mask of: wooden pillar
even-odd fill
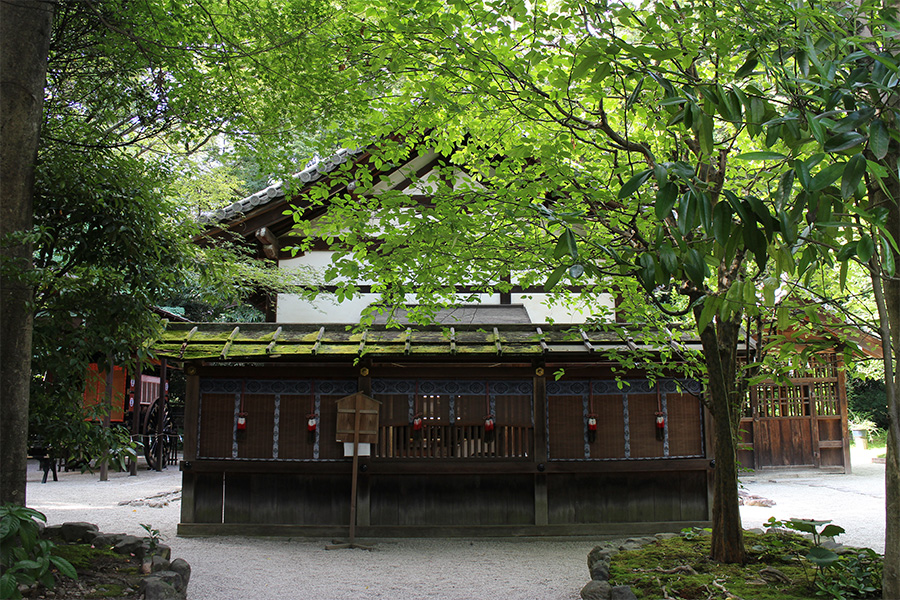
[[[816,406],[816,401],[818,397],[815,391],[815,386],[811,384],[801,388],[808,397],[810,420],[810,442],[813,455],[814,465],[817,469],[821,467],[821,459],[820,440],[818,418],[818,412]]]
[[[107,362],[107,371],[105,391],[104,395],[106,404],[102,420],[102,425],[103,429],[108,430],[110,426],[110,420],[111,416],[114,376],[114,367],[112,361],[112,357],[108,355]],[[100,481],[108,481],[108,471],[109,449],[104,447],[100,468]]]
[[[546,388],[546,378],[544,365],[535,367],[535,374],[533,378],[533,409],[534,431],[534,449],[533,454],[536,465],[537,472],[534,477],[534,494],[535,526],[547,526],[549,521],[548,483],[546,474],[543,470],[548,460],[547,444],[548,438],[546,414],[548,410]]]
[[[356,524],[361,527],[367,527],[371,525],[371,477],[368,471],[370,457],[367,457],[362,465],[358,476]],[[358,383],[358,390],[371,397],[372,388],[371,367],[371,360],[364,360],[359,370]]]
[[[181,523],[195,523],[195,499],[196,477],[191,469],[191,463],[196,459],[200,403],[198,366],[192,363],[185,366],[186,384],[184,424],[184,438],[183,459],[181,464],[182,480]]]
[[[836,359],[837,393],[838,393],[838,408],[840,416],[840,425],[844,468],[846,474],[851,474],[852,470],[852,465],[850,451],[850,438],[848,426],[848,405],[846,381],[846,376],[844,368],[844,364],[841,356],[837,354]]]
[[[713,439],[713,434],[715,425],[714,420],[708,408],[704,404],[703,408],[704,420],[704,444],[706,452],[706,457],[710,460],[709,464],[712,465],[715,458],[715,445]],[[711,467],[706,469],[707,479],[707,520],[712,520],[712,513],[715,483],[715,475],[714,468]]]
[[[138,361],[135,369],[134,378],[135,384],[133,387],[133,404],[131,414],[131,432],[132,440],[135,440],[140,434],[141,410],[142,388],[142,363]],[[130,462],[129,469],[130,476],[136,476],[137,472],[137,454],[135,458]]]
[[[162,357],[160,372],[160,388],[159,409],[157,412],[158,421],[157,419],[157,448],[156,457],[157,465],[156,470],[161,472],[163,461],[163,451],[164,445],[162,436],[164,431],[165,423],[165,418],[167,411],[167,359]]]

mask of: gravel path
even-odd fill
[[[773,507],[743,506],[741,512],[744,528],[760,527],[771,517],[781,520],[792,518],[830,520],[847,531],[836,540],[846,545],[871,548],[880,553],[884,553],[885,511],[885,465],[871,462],[875,452],[853,448],[851,453],[852,473],[848,475],[819,473],[808,471],[780,471],[742,476],[742,488],[751,494],[776,501]]]
[[[177,538],[175,534],[180,514],[180,474],[175,467],[159,473],[142,469],[136,478],[123,473],[111,473],[109,482],[100,482],[97,474],[59,473],[60,482],[41,484],[36,462],[31,464],[28,476],[28,505],[46,514],[50,525],[76,520],[96,523],[103,532],[143,535],[142,522],[159,529],[174,555],[190,562],[193,572],[188,593],[191,600],[262,600],[291,598],[332,600],[369,599],[412,600],[436,599],[445,600],[579,600],[581,588],[591,579],[586,566],[587,553],[602,539],[384,539],[375,541],[376,550],[323,550],[330,540],[299,538]],[[742,506],[744,527],[758,527],[771,516],[831,519],[848,530],[838,541],[883,550],[884,514],[884,465],[872,465],[868,455],[856,454],[852,476],[781,472],[742,478],[745,491],[777,502],[772,508]]]

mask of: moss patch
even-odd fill
[[[785,600],[821,598],[813,584],[814,566],[798,557],[805,555],[812,543],[796,534],[784,533],[759,535],[745,531],[745,546],[747,550],[747,562],[743,565],[718,564],[710,559],[710,537],[702,536],[691,539],[680,537],[654,542],[638,550],[619,553],[611,559],[610,582],[614,585],[630,585],[637,598],[680,598],[684,600],[700,599],[751,598],[759,600]]]
[[[142,577],[140,565],[135,559],[118,554],[106,548],[95,548],[86,544],[71,544],[54,546],[52,553],[66,559],[75,567],[79,580],[72,580],[57,575],[54,591],[57,598],[76,598],[130,600],[139,600],[141,596],[138,591],[140,587]]]

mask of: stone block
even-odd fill
[[[610,600],[637,600],[636,596],[629,586],[615,586],[611,588],[610,595]]]
[[[65,522],[61,527],[60,533],[63,539],[68,543],[72,543],[82,541],[87,532],[91,532],[96,535],[99,530],[97,525],[85,522]]]
[[[153,552],[154,555],[157,555],[168,560],[171,560],[171,549],[168,545],[159,543],[156,548]]]
[[[170,570],[170,561],[162,556],[157,555],[153,555],[150,559],[151,565],[151,572],[154,572]]]
[[[581,598],[584,600],[610,600],[611,590],[610,584],[606,581],[602,581],[592,580],[581,589]]]
[[[124,534],[110,534],[102,533],[93,538],[92,545],[95,547],[104,547],[108,548],[116,545],[123,540],[127,536]]]
[[[170,570],[175,572],[181,575],[185,590],[189,583],[191,575],[191,568],[188,562],[180,558],[176,558],[175,560],[171,561]]]
[[[180,592],[184,592],[187,586],[180,573],[172,570],[163,570],[152,574],[147,578],[155,578],[173,587]]]
[[[129,556],[139,554],[141,559],[144,555],[143,548],[144,540],[134,536],[129,536],[125,535],[113,547],[113,549],[116,553]]]
[[[144,579],[142,583],[141,591],[145,600],[183,600],[186,596],[180,593],[172,586],[157,578],[151,576]]]

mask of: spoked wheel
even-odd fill
[[[159,412],[163,409],[161,401],[157,399],[150,404],[144,419],[144,431],[146,435],[146,441],[144,445],[144,453],[149,469],[165,468],[176,449],[177,433],[171,415],[167,410],[163,417],[163,425],[160,430]],[[162,463],[158,465],[160,446],[162,444]]]

